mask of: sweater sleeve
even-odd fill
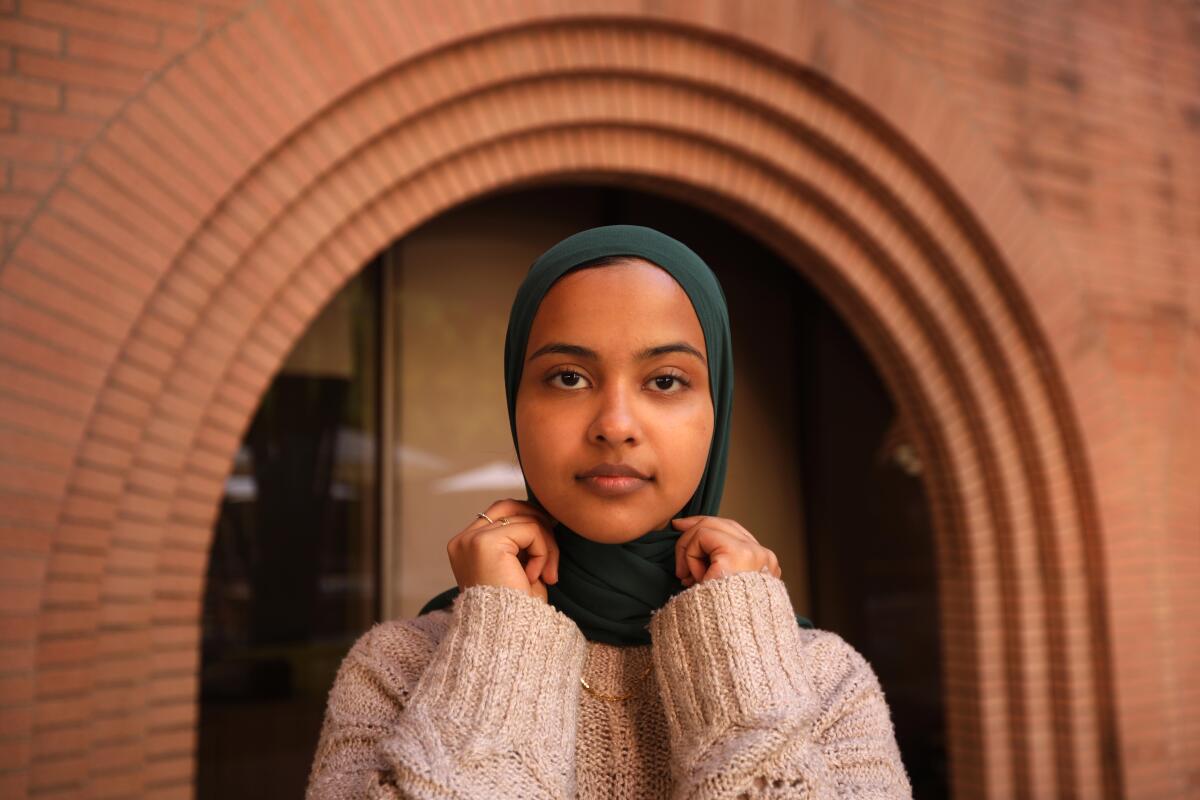
[[[570,797],[574,792],[574,753],[580,676],[587,642],[572,621],[548,605],[513,590],[499,587],[471,587],[458,595],[446,633],[434,644],[417,627],[421,620],[377,626],[357,643],[343,662],[331,693],[306,795],[307,800],[490,798],[511,794],[539,798]]]
[[[783,582],[764,573],[741,573],[696,585],[672,598],[651,620],[655,667],[667,718],[672,754],[673,798],[716,800],[739,798],[911,798],[911,789],[901,761],[889,714],[879,683],[865,659],[834,634],[799,629]]]

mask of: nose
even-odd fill
[[[589,441],[596,443],[606,443],[613,445],[620,443],[636,444],[640,441],[641,433],[634,405],[634,398],[630,396],[631,389],[625,386],[624,382],[614,380],[606,383],[596,395],[599,404],[588,430]]]

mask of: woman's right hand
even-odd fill
[[[494,503],[483,512],[495,523],[480,517],[451,539],[447,547],[451,567],[460,589],[478,585],[506,586],[547,601],[546,584],[557,583],[559,551],[552,532],[554,522],[545,512],[524,501],[505,499]]]

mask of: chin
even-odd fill
[[[595,542],[607,544],[620,544],[635,540],[651,530],[657,529],[656,523],[649,521],[642,523],[634,521],[615,520],[610,517],[600,524],[596,524],[593,519],[580,519],[574,522],[570,520],[559,517],[569,528],[585,538]]]

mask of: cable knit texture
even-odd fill
[[[511,589],[473,586],[460,594],[451,610],[378,625],[359,639],[343,662],[331,693],[308,787],[308,800],[347,800],[351,798],[709,798],[719,800],[762,798],[911,798],[911,790],[901,762],[887,708],[876,677],[863,658],[835,634],[798,628],[783,582],[763,573],[742,573],[692,587],[672,598],[650,621],[651,646],[621,647],[587,642],[573,622],[552,607]],[[597,694],[582,690],[581,675]]]

